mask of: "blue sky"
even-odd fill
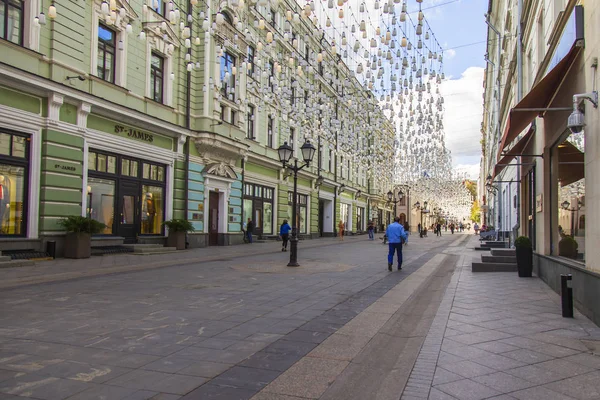
[[[483,71],[485,67],[484,55],[486,47],[487,33],[484,15],[487,10],[488,0],[424,0],[422,6],[426,18],[439,42],[446,51],[444,59],[444,71],[448,80],[442,84],[442,92],[445,98],[445,116],[444,120],[447,147],[452,151],[454,166],[469,173],[471,178],[476,178],[479,172],[480,150],[480,127],[482,116]],[[408,1],[408,11],[418,10],[417,1]]]

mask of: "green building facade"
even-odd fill
[[[369,219],[382,217],[369,206],[390,188],[391,178],[384,167],[393,155],[394,130],[370,93],[357,82],[331,49],[323,47],[310,22],[293,20],[296,40],[285,32],[290,15],[301,12],[296,2],[271,2],[269,10],[231,4],[131,0],[93,1],[0,0],[14,8],[0,35],[0,250],[45,249],[47,240],[57,241],[59,252],[64,234],[57,222],[68,215],[89,216],[107,225],[103,233],[94,238],[94,246],[128,243],[163,243],[165,235],[163,221],[179,217],[192,221],[196,231],[187,238],[191,247],[242,243],[242,223],[250,217],[257,224],[256,235],[274,239],[284,218],[291,220],[293,178],[278,160],[277,147],[288,141],[301,159],[299,148],[307,138],[318,148],[314,161],[298,175],[298,226],[301,237],[334,236],[342,220],[347,231],[357,233],[365,230]],[[264,23],[261,12],[274,18],[262,31]],[[360,137],[358,126],[371,127]],[[355,137],[352,143],[346,139],[350,133]],[[316,63],[317,54],[325,60]]]

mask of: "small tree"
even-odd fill
[[[478,200],[475,200],[472,205],[471,209],[471,213],[470,217],[472,221],[479,223],[480,221],[480,206]]]

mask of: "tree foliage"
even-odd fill
[[[471,209],[471,215],[470,217],[472,221],[479,223],[480,221],[480,206],[478,200],[474,200]]]

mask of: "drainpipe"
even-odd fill
[[[518,13],[517,18],[518,24],[517,47],[518,51],[517,56],[517,102],[521,101],[523,94],[523,49],[522,40],[523,32],[521,20],[523,11],[523,0],[518,0]],[[517,190],[516,188],[517,204],[516,235],[517,237],[518,235],[520,227],[521,213],[521,187],[522,181],[521,177],[522,171],[521,165],[522,161],[522,157],[518,156],[517,160],[518,164],[516,168],[517,172]]]
[[[490,21],[490,15],[486,13],[486,23],[490,29],[496,33],[497,39],[497,57],[496,64],[497,62],[496,71],[497,97],[497,110],[496,121],[497,139],[499,144],[501,142],[500,127],[500,119],[501,97],[501,92],[500,94],[501,86],[501,81],[500,83],[501,75],[501,65],[500,61],[501,55],[501,36],[500,32]]]
[[[184,147],[185,156],[184,181],[185,188],[184,192],[185,212],[184,219],[188,220],[189,196],[189,169],[190,137],[188,134]],[[187,65],[186,67],[186,105],[185,128],[189,131],[191,128],[191,72],[187,70]],[[191,14],[192,10],[191,2],[188,0],[187,5],[188,14]],[[186,232],[186,248],[190,247],[189,246],[188,234]],[[192,33],[193,24],[190,24],[190,38]],[[191,56],[191,47],[187,51]]]

